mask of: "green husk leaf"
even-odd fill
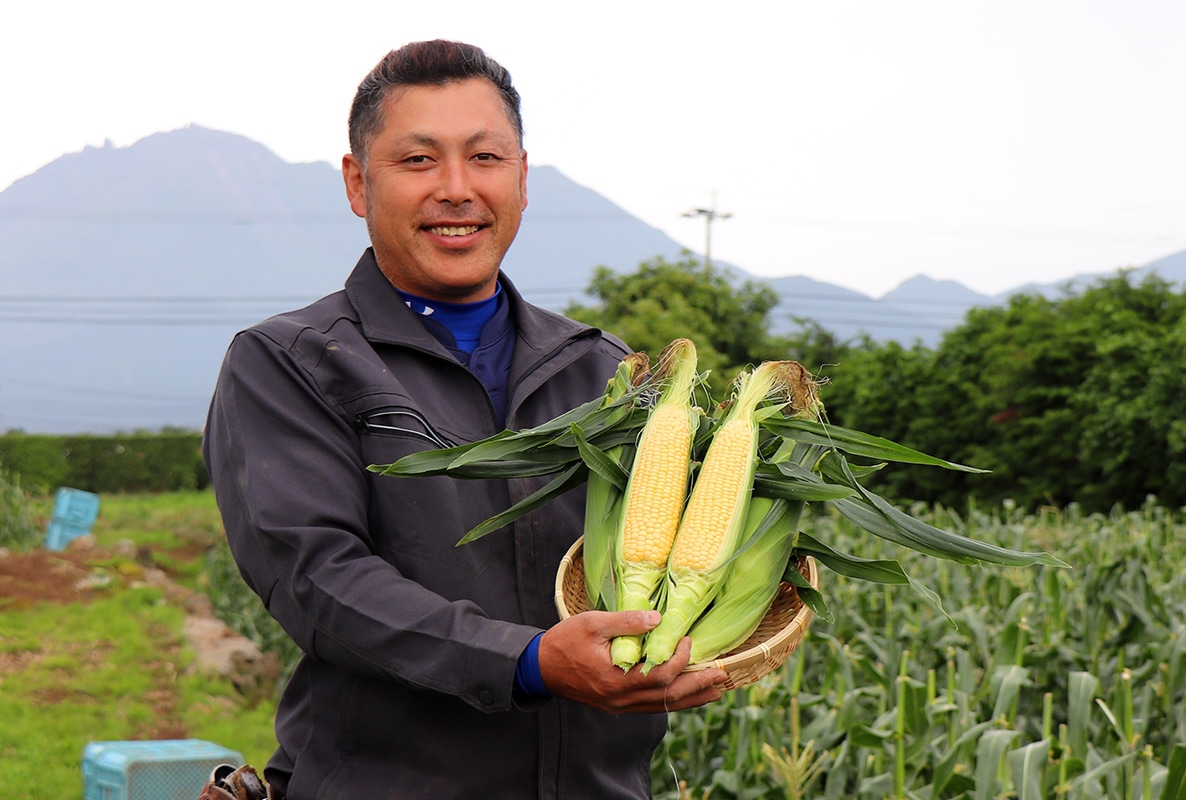
[[[850,454],[878,460],[933,466],[954,470],[975,473],[986,473],[986,470],[959,464],[929,455],[881,437],[842,427],[803,419],[780,417],[773,417],[763,422],[763,426],[782,437],[798,441],[838,449]]]
[[[692,662],[698,663],[709,660],[729,651],[749,637],[761,622],[776,595],[795,542],[799,520],[804,508],[804,503],[789,503],[783,500],[755,499],[750,502],[745,523],[745,543],[732,558],[721,583],[721,589],[712,604],[692,625],[688,633],[692,639]]]
[[[629,472],[603,450],[589,443],[580,427],[574,423],[570,428],[582,461],[588,466],[591,471],[606,480],[620,492],[624,492],[628,483]]]
[[[910,584],[911,580],[898,561],[886,559],[867,559],[837,551],[805,532],[800,532],[796,547],[796,552],[812,556],[833,571],[846,577],[869,582],[894,585]]]
[[[446,448],[426,450],[410,454],[393,463],[382,465],[370,465],[367,469],[378,474],[404,477],[415,476],[425,476],[446,474],[450,465],[462,454],[484,442],[514,436],[514,432],[505,430],[487,439],[477,442]]]
[[[504,511],[487,519],[469,531],[456,545],[460,546],[472,542],[511,523],[515,520],[542,507],[559,495],[583,483],[587,478],[587,469],[582,462],[572,465],[543,487]]]
[[[837,551],[807,533],[800,533],[795,551],[800,554],[811,555],[834,572],[857,580],[892,585],[909,584],[927,604],[951,621],[951,617],[947,614],[937,593],[910,577],[896,560],[866,559]]]
[[[772,464],[761,464],[756,471],[753,486],[753,492],[755,496],[807,502],[832,500],[853,496],[857,492],[849,487],[827,482],[810,470],[788,460]]]
[[[844,457],[834,451],[821,461],[821,470],[826,478],[858,490],[858,497],[829,501],[839,511],[851,521],[866,530],[890,541],[932,556],[966,564],[977,565],[984,562],[1012,566],[1029,566],[1042,565],[1064,567],[1069,566],[1048,553],[1031,553],[1004,548],[937,528],[897,509],[879,496],[861,486],[852,474]]]

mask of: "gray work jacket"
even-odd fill
[[[279,704],[276,727],[279,746],[265,773],[291,800],[408,798],[649,798],[651,756],[666,730],[664,715],[610,715],[561,698],[523,700],[513,692],[516,660],[534,635],[559,621],[552,599],[559,560],[581,531],[583,491],[574,491],[506,528],[461,548],[454,545],[466,530],[535,490],[547,479],[481,480],[384,477],[365,470],[426,448],[473,441],[497,433],[495,414],[483,386],[423,326],[382,275],[368,249],[341,290],[301,310],[279,315],[237,335],[228,350],[209,415],[203,448],[233,553],[245,579],[305,653]],[[526,303],[503,276],[517,333],[511,371],[507,426],[515,429],[537,425],[601,393],[627,348],[614,338]]]

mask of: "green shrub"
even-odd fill
[[[42,531],[33,513],[25,491],[21,488],[19,480],[9,475],[6,470],[0,467],[0,546],[21,550],[27,549],[39,543],[42,538]]]
[[[206,553],[206,574],[208,583],[204,590],[210,597],[215,615],[241,635],[251,640],[265,652],[275,652],[280,659],[282,675],[281,686],[286,682],[300,657],[299,649],[274,618],[269,615],[260,599],[243,581],[226,540],[222,539]]]
[[[46,495],[62,485],[98,493],[166,492],[206,489],[210,484],[200,450],[201,434],[194,432],[165,430],[158,433],[141,433],[100,436],[88,435],[48,436],[11,433],[0,436],[0,461],[12,471],[21,475],[25,485]]]
[[[19,474],[23,485],[27,490],[41,494],[50,494],[59,486],[66,485],[69,469],[64,437],[47,435],[30,435],[22,433],[7,433],[0,437],[0,461],[12,472]]]

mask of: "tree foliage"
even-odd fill
[[[894,475],[896,496],[961,505],[971,496],[995,503],[1008,497],[1025,506],[1079,504],[1094,510],[1140,507],[1150,494],[1172,507],[1186,501],[1186,299],[1157,277],[1135,284],[1123,273],[1077,294],[1068,292],[1060,300],[1025,294],[1013,297],[1006,307],[973,309],[962,325],[947,334],[935,352],[866,343],[834,372],[837,393],[829,404],[834,421],[884,435],[944,457],[992,470],[988,476],[924,476],[917,470]]]
[[[768,315],[779,300],[773,289],[750,280],[735,286],[723,270],[705,265],[689,255],[674,263],[659,257],[643,262],[635,273],[619,274],[605,267],[597,268],[587,293],[600,302],[590,306],[571,304],[564,313],[575,319],[595,325],[622,338],[631,348],[655,355],[674,338],[685,337],[696,341],[700,365],[711,371],[710,382],[719,390],[743,367],[782,357],[788,343],[768,333]]]

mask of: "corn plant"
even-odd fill
[[[918,595],[889,585],[881,591],[822,569],[821,582],[834,615],[831,623],[816,619],[803,644],[783,668],[752,686],[731,692],[717,705],[672,715],[668,734],[653,763],[655,797],[748,798],[824,797],[1017,799],[1174,798],[1186,795],[1186,594],[1182,591],[1186,521],[1152,503],[1137,511],[1085,516],[1074,507],[1022,517],[1007,505],[991,511],[912,510],[929,521],[1008,548],[1028,541],[1060,555],[1072,568],[981,569],[907,555],[902,568],[943,600],[949,619]],[[809,534],[851,552],[860,531],[838,514],[820,514],[805,520]],[[864,557],[874,559],[890,552],[861,536]]]

